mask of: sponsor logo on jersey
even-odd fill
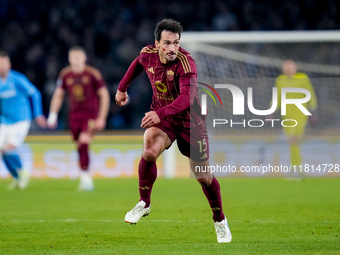
[[[157,99],[161,100],[165,100],[174,101],[174,97],[172,95],[168,95],[163,93],[157,93]]]
[[[154,71],[153,67],[152,67],[148,69],[149,72],[153,74],[155,74]]]
[[[0,98],[7,99],[5,98],[15,97],[16,95],[16,91],[14,90],[8,90],[6,91],[0,92]]]
[[[75,95],[75,100],[79,102],[84,100],[84,90],[82,86],[78,84],[74,86],[73,86],[72,90],[74,97]]]
[[[155,84],[156,88],[161,92],[163,93],[167,92],[167,86],[161,82],[159,81],[158,80]]]
[[[168,82],[169,81],[173,81],[174,79],[174,72],[172,70],[168,70],[166,74]]]

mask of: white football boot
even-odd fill
[[[146,203],[145,202],[141,200],[133,209],[126,214],[125,219],[126,223],[136,224],[140,219],[142,217],[148,216],[149,212],[150,214],[150,210],[151,204],[149,207],[145,208]]]
[[[232,238],[232,235],[229,228],[226,217],[225,219],[220,222],[214,222],[215,229],[216,231],[217,239],[218,243],[226,243],[231,242]]]
[[[80,191],[93,191],[94,189],[94,185],[93,180],[89,172],[82,171],[80,177],[80,181],[78,189]]]
[[[19,188],[18,183],[19,182],[18,179],[14,178],[12,181],[7,187],[8,190],[14,190]]]
[[[30,172],[24,169],[20,170],[18,172],[19,179],[18,177],[18,188],[21,189],[26,189],[29,184],[30,178]]]

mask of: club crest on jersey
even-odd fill
[[[82,84],[85,85],[89,84],[90,80],[90,78],[89,77],[85,75],[86,76],[82,76],[81,81]]]
[[[74,79],[72,78],[67,78],[66,83],[66,85],[70,86],[74,84]]]
[[[169,81],[173,81],[174,79],[174,72],[172,70],[168,70],[166,74],[167,76],[167,80]]]
[[[167,86],[161,82],[159,81],[158,80],[155,84],[156,88],[161,92],[163,93],[167,92]]]

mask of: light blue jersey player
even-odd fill
[[[35,119],[38,125],[44,129],[46,126],[46,120],[42,113],[42,108],[41,95],[39,91],[24,75],[12,70],[9,56],[6,52],[0,51],[0,153],[6,166],[14,179],[12,183],[7,187],[10,189],[22,189],[26,188],[29,182],[29,175],[28,171],[22,169],[22,164],[18,154],[17,149],[24,141],[30,127],[31,120]]]

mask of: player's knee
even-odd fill
[[[213,179],[211,178],[196,178],[198,182],[199,182],[201,186],[206,187],[210,186],[212,182]]]
[[[86,133],[81,133],[78,140],[78,144],[90,144],[91,142],[92,137],[88,134]]]
[[[157,160],[158,154],[156,150],[152,148],[144,148],[143,153],[142,155],[145,160],[151,162],[155,162]]]

